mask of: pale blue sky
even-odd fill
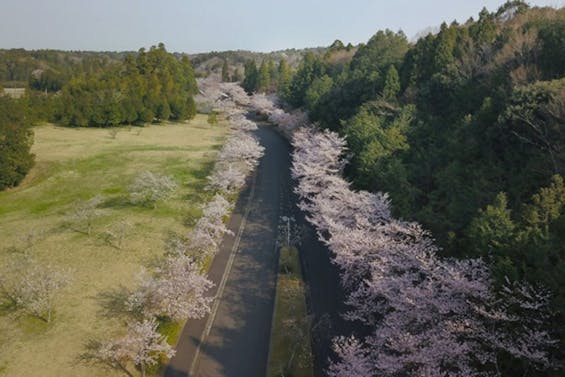
[[[389,28],[395,31],[402,29],[409,38],[423,29],[456,19],[461,22],[477,14],[483,6],[494,11],[505,0],[286,0],[270,1],[248,0],[6,0],[0,0],[0,48],[25,48],[29,49],[50,48],[70,50],[136,50],[140,47],[164,42],[170,51],[195,53],[214,50],[243,49],[261,51],[330,45],[335,39],[355,43],[364,42],[379,29]],[[532,5],[565,6],[565,0],[531,0]]]

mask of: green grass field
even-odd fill
[[[72,283],[64,290],[55,306],[54,320],[50,324],[5,308],[0,310],[0,376],[50,377],[73,376],[119,376],[123,374],[76,363],[86,339],[121,334],[125,329],[122,319],[104,313],[102,297],[114,289],[134,286],[138,272],[164,253],[164,240],[169,232],[184,234],[200,213],[199,207],[209,197],[204,187],[216,154],[227,133],[227,128],[221,125],[209,126],[205,116],[198,116],[189,123],[158,125],[120,129],[116,136],[106,129],[64,128],[46,125],[35,128],[35,143],[32,150],[36,155],[36,165],[18,188],[0,193],[0,264],[12,257],[11,253],[26,251],[38,261],[71,270]],[[172,176],[179,187],[172,198],[153,209],[133,206],[128,202],[127,188],[137,174],[145,170]],[[103,202],[91,236],[74,231],[65,226],[65,217],[77,201],[88,199],[96,195],[103,195]],[[130,226],[120,249],[109,244],[100,236],[110,225],[126,221]]]
[[[268,377],[290,376],[295,377],[313,377],[313,360],[310,343],[310,321],[307,315],[305,286],[302,277],[298,251],[294,248],[283,247],[280,252],[279,265],[279,273],[277,279],[277,293],[273,319],[268,367]]]

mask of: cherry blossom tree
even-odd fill
[[[212,282],[206,278],[198,264],[191,258],[185,255],[167,256],[151,277],[141,274],[139,286],[128,299],[127,305],[132,312],[142,314],[146,319],[158,316],[165,316],[175,321],[201,318],[209,312],[212,298],[204,295],[213,286]]]
[[[100,216],[100,212],[98,209],[103,200],[103,196],[97,195],[90,199],[79,203],[76,203],[70,213],[66,217],[69,224],[72,229],[77,232],[84,233],[90,236],[92,232],[92,227],[96,218]]]
[[[294,131],[292,176],[297,180],[296,191],[301,200],[299,205],[307,214],[307,219],[317,230],[320,239],[327,244],[342,273],[342,283],[348,294],[347,304],[352,308],[345,317],[363,323],[374,330],[364,338],[336,338],[334,346],[337,358],[328,372],[333,376],[413,375],[418,376],[464,376],[497,375],[499,354],[508,354],[540,368],[548,367],[547,350],[552,344],[551,336],[542,329],[543,318],[547,318],[547,295],[522,283],[506,288],[500,293],[493,291],[488,268],[482,260],[459,260],[440,258],[432,236],[417,224],[391,218],[389,198],[386,194],[354,191],[340,175],[347,161],[346,141],[334,133],[305,127]],[[271,116],[283,118],[276,110]]]
[[[230,163],[225,165],[218,166],[208,178],[209,182],[209,188],[227,194],[231,194],[239,190],[244,185],[246,176],[244,172]]]
[[[256,123],[246,118],[242,113],[237,113],[239,114],[234,114],[228,117],[230,121],[230,125],[236,130],[243,131],[253,131],[257,129],[258,128]]]
[[[187,248],[188,252],[193,254],[197,257],[202,258],[210,255],[214,255],[217,251],[223,236],[232,233],[226,226],[223,221],[231,207],[230,203],[222,196],[217,194],[214,199],[205,205],[203,209],[203,215],[198,221],[189,235],[187,243]]]
[[[157,364],[162,357],[171,358],[175,353],[174,349],[166,342],[166,337],[158,333],[157,329],[158,325],[155,319],[151,319],[138,322],[129,323],[127,334],[119,339],[107,341],[90,341],[87,345],[87,351],[81,355],[81,359],[86,362],[102,364],[112,368],[120,370],[130,377],[134,377],[127,366],[133,364],[140,372],[142,377],[146,376],[147,367]]]
[[[55,304],[57,299],[63,288],[67,286],[70,282],[70,275],[67,271],[26,258],[24,260],[20,260],[9,263],[2,270],[0,274],[0,293],[18,308],[20,308],[25,312],[48,323],[51,322]]]
[[[305,112],[300,110],[296,110],[292,113],[288,113],[280,109],[275,109],[270,113],[269,117],[269,121],[274,124],[278,126],[287,136],[290,136],[294,130],[308,125],[308,118]]]
[[[253,136],[245,132],[236,132],[230,137],[221,150],[217,159],[221,163],[231,163],[240,162],[247,166],[248,170],[254,168],[264,153],[264,149]]]
[[[263,94],[254,94],[251,99],[250,106],[257,111],[268,116],[274,111],[276,110],[274,97]]]
[[[249,105],[250,101],[249,97],[241,87],[235,83],[226,83],[221,81],[214,77],[207,77],[209,78],[198,79],[197,82],[200,92],[195,98],[196,103],[205,104],[209,106],[220,108],[224,111],[228,109],[234,109],[238,107],[244,107]]]
[[[220,89],[225,93],[226,93],[236,106],[242,106],[244,107],[250,105],[250,98],[243,88],[236,83],[220,83]]]
[[[344,338],[346,337],[337,337],[334,342],[333,347],[336,354],[343,362],[339,363],[335,363],[331,365],[328,371],[328,375],[331,377],[349,377],[353,376],[360,377],[373,377],[373,366],[367,351],[363,349],[359,341],[354,337]]]
[[[153,173],[148,171],[142,171],[135,179],[132,185],[129,186],[128,190],[130,194],[130,199],[132,203],[146,205],[150,205],[156,208],[156,203],[161,200],[163,200],[170,196],[177,187],[177,185],[170,177]]]

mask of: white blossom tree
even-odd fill
[[[308,118],[305,112],[300,110],[296,110],[292,113],[288,113],[280,109],[274,109],[270,114],[268,118],[270,122],[276,125],[288,136],[292,134],[297,129],[308,125]]]
[[[125,221],[119,221],[108,226],[105,230],[102,235],[103,239],[110,245],[118,249],[122,249],[123,244],[132,226],[129,222]]]
[[[250,106],[255,109],[255,110],[268,116],[276,110],[275,103],[275,97],[258,93],[253,95],[250,102]]]
[[[0,275],[0,291],[11,303],[25,312],[48,323],[51,322],[56,301],[63,288],[69,284],[70,280],[70,274],[64,270],[32,260],[26,259],[7,264]]]
[[[142,171],[135,179],[133,183],[129,186],[128,190],[130,194],[130,201],[135,204],[150,205],[155,208],[158,201],[168,198],[177,187],[177,185],[170,177],[153,173],[148,171]]]
[[[195,226],[190,233],[187,244],[187,249],[199,257],[201,257],[215,254],[217,251],[223,236],[226,234],[232,234],[232,232],[228,229],[224,223],[224,219],[231,207],[230,203],[222,196],[217,194],[214,199],[205,205],[203,209],[203,215],[197,222]]]
[[[236,132],[231,136],[223,147],[218,156],[218,161],[222,163],[239,162],[244,164],[248,169],[252,169],[257,165],[258,161],[264,154],[264,149],[257,141],[255,137],[245,132]]]
[[[227,194],[231,194],[239,190],[245,183],[245,179],[246,177],[245,172],[235,166],[231,163],[226,164],[217,164],[216,168],[208,178],[209,182],[209,188]]]
[[[197,263],[191,258],[185,255],[177,255],[175,256],[168,256],[156,270],[153,276],[141,275],[139,280],[140,284],[128,299],[127,305],[132,312],[141,314],[146,318],[165,316],[175,321],[201,318],[210,311],[210,304],[213,298],[204,295],[214,284],[208,280]]]
[[[112,368],[120,370],[130,377],[134,376],[127,367],[132,364],[140,371],[142,377],[146,376],[147,367],[157,364],[162,357],[171,358],[175,353],[174,349],[166,342],[166,337],[158,333],[157,329],[158,325],[155,319],[151,319],[138,322],[129,323],[127,334],[119,339],[107,341],[90,341],[87,345],[87,351],[81,355],[81,359],[86,362],[102,364]]]
[[[363,349],[359,341],[354,337],[344,338],[346,337],[337,337],[334,342],[333,347],[336,354],[343,362],[339,363],[335,363],[331,365],[328,371],[328,375],[331,377],[349,377],[353,376],[360,377],[372,377],[374,374],[374,368],[367,351]]]
[[[75,204],[72,209],[67,215],[66,218],[71,228],[77,232],[85,233],[90,236],[92,232],[93,223],[100,215],[98,208],[103,203],[103,196],[97,195],[88,200],[81,202]]]
[[[332,364],[329,373],[333,376],[398,376],[403,375],[426,376],[469,376],[498,375],[498,354],[505,353],[539,368],[548,367],[547,350],[554,343],[543,329],[543,319],[547,317],[547,295],[522,283],[506,289],[500,294],[493,291],[488,268],[482,260],[460,260],[444,259],[437,256],[437,248],[431,236],[417,224],[396,220],[391,217],[389,200],[386,194],[353,191],[340,175],[346,162],[346,142],[336,134],[310,127],[294,131],[292,175],[297,181],[296,191],[300,198],[300,208],[306,211],[308,221],[317,229],[320,239],[327,244],[333,255],[333,260],[342,270],[342,283],[348,293],[347,302],[352,309],[346,315],[348,319],[360,321],[374,330],[365,338],[336,338],[334,346],[338,360]],[[270,116],[283,118],[276,110]]]

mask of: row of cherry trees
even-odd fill
[[[233,205],[228,200],[242,188],[248,175],[254,170],[263,154],[264,149],[250,132],[257,128],[256,124],[245,117],[245,111],[241,107],[247,104],[248,97],[240,87],[231,83],[223,83],[208,77],[208,79],[199,80],[200,94],[198,101],[208,103],[211,108],[219,110],[225,117],[229,123],[231,130],[230,136],[219,153],[214,170],[208,178],[209,184],[207,188],[215,193],[215,197],[203,209],[203,215],[196,224],[188,238],[188,242],[184,246],[184,252],[192,255],[209,256],[215,254],[224,235],[230,232],[226,227],[223,221]]]
[[[131,375],[127,365],[133,363],[144,377],[149,366],[157,364],[162,357],[171,358],[175,352],[158,331],[158,321],[165,319],[176,322],[188,319],[201,319],[209,312],[213,298],[206,294],[214,285],[207,277],[203,269],[204,263],[218,251],[223,235],[231,233],[224,222],[233,205],[229,200],[244,185],[246,177],[257,165],[263,154],[263,148],[248,131],[256,128],[255,123],[247,120],[235,99],[241,95],[235,86],[220,87],[220,82],[203,81],[200,87],[202,97],[224,113],[232,129],[229,138],[218,155],[214,170],[208,178],[210,190],[214,191],[214,197],[202,207],[202,215],[186,237],[178,237],[168,242],[165,256],[152,271],[143,270],[139,275],[137,287],[128,294],[123,305],[130,319],[127,333],[120,338],[103,341],[91,341],[87,346],[87,351],[82,356],[84,360],[106,365]]]
[[[317,229],[319,237],[331,250],[334,263],[340,267],[342,283],[348,294],[347,304],[352,308],[345,317],[366,324],[369,336],[361,337],[341,337],[334,340],[335,358],[328,373],[335,377],[364,376],[478,376],[501,375],[501,362],[516,361],[527,364],[535,370],[550,367],[547,351],[554,343],[549,334],[543,330],[543,323],[549,315],[547,308],[549,294],[525,284],[508,284],[501,290],[493,291],[488,266],[480,259],[461,260],[440,258],[437,254],[438,249],[429,233],[418,224],[395,219],[391,215],[389,199],[386,194],[352,190],[341,174],[347,162],[346,140],[333,132],[319,130],[312,126],[296,127],[307,124],[306,117],[301,113],[289,114],[275,107],[265,96],[253,99],[252,104],[291,135],[294,148],[292,174],[297,181],[296,191],[301,200],[299,206],[308,214],[307,219]]]

